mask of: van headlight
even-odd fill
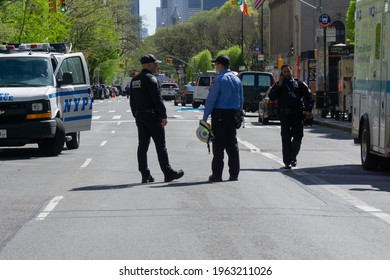
[[[31,108],[33,112],[43,111],[44,105],[43,103],[32,103]]]

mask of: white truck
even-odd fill
[[[200,75],[197,79],[195,87],[194,86],[193,100],[192,104],[193,108],[199,108],[201,104],[202,105],[206,105],[205,104],[209,91],[211,85],[215,76],[216,76],[216,72],[214,71],[207,71],[207,73],[205,74]]]
[[[36,143],[43,154],[50,156],[56,156],[62,152],[65,142],[68,149],[78,149],[80,142],[80,131],[90,130],[92,117],[92,104],[90,84],[87,65],[83,53],[76,53],[66,54],[55,51],[49,44],[23,44],[15,47],[14,45],[0,46],[0,147],[11,146],[23,146],[27,144]]]
[[[376,170],[381,165],[385,166],[389,164],[390,152],[390,67],[390,12],[389,1],[385,0],[358,0],[356,4],[355,27],[354,80],[353,78],[352,115],[352,134],[356,143],[360,143],[361,149],[361,162],[364,169],[371,170]]]

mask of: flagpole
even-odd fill
[[[244,14],[242,11],[241,16],[241,42],[242,58],[243,63],[244,61]]]

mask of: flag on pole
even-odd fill
[[[248,7],[246,3],[246,0],[242,0],[242,4],[240,5],[240,9],[242,13],[248,16],[250,16],[249,12],[248,11]]]
[[[257,9],[258,9],[262,6],[265,1],[266,0],[256,0],[254,4],[254,8]]]

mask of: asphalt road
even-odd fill
[[[92,130],[81,133],[81,144],[78,150],[64,150],[59,157],[42,157],[35,145],[18,148],[0,148],[0,260],[60,259],[64,260],[137,259],[141,260],[170,259],[194,260],[227,259],[303,260],[330,259],[390,259],[390,196],[389,173],[374,173],[365,171],[360,167],[359,147],[355,145],[349,133],[318,125],[305,129],[305,135],[297,167],[289,171],[281,170],[280,125],[275,121],[266,126],[258,123],[256,114],[246,116],[245,127],[238,131],[240,145],[241,171],[238,182],[228,182],[228,170],[224,171],[224,183],[208,183],[212,156],[208,154],[206,146],[195,137],[195,130],[204,111],[172,106],[174,102],[167,102],[169,117],[166,129],[168,151],[172,167],[186,171],[182,179],[168,183],[163,182],[163,175],[158,165],[154,145],[150,146],[149,157],[150,167],[156,183],[142,184],[136,161],[137,131],[126,97],[94,102]]]

